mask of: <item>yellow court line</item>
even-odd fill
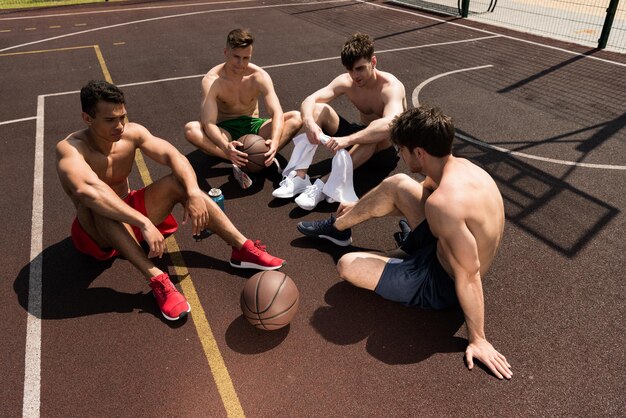
[[[84,45],[86,46],[81,46],[61,48],[42,50],[27,51],[19,52],[6,53],[0,54],[0,57],[5,56],[25,55],[30,54],[34,54],[51,52],[55,52],[73,50],[90,48],[94,48],[94,45]]]
[[[179,247],[173,235],[166,240],[167,250],[174,265],[174,269],[177,276],[182,278],[179,283],[191,307],[193,313],[190,315],[193,321],[219,393],[227,413],[228,417],[245,417],[243,409],[239,400],[225,363],[220,351],[200,300],[187,268],[181,255]],[[135,161],[142,181],[146,187],[153,182],[144,159],[140,150],[136,150]],[[98,45],[93,45],[106,81],[113,82],[100,49]]]

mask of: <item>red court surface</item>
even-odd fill
[[[89,416],[193,417],[436,416],[625,416],[625,291],[626,57],[373,1],[134,1],[0,13],[0,121],[3,235],[3,279],[0,292],[2,372],[0,416],[84,417]],[[311,214],[298,208],[292,200],[274,200],[270,194],[280,179],[270,176],[244,192],[232,180],[230,166],[198,152],[184,140],[183,126],[199,116],[200,79],[209,68],[222,62],[225,36],[233,27],[249,28],[256,36],[253,61],[270,72],[284,111],[298,109],[303,98],[343,71],[338,55],[346,37],[358,30],[374,36],[379,68],[394,74],[405,84],[408,103],[436,105],[454,117],[458,135],[453,152],[483,166],[496,180],[504,198],[507,220],[502,248],[484,282],[487,336],[514,366],[511,381],[500,381],[483,368],[467,371],[462,358],[467,341],[461,312],[456,309],[440,312],[409,309],[339,281],[334,264],[344,252],[359,249],[392,250],[398,219],[376,219],[353,229],[354,247],[340,248],[303,238],[296,229],[297,221],[327,217],[337,204],[320,204]],[[230,248],[215,236],[196,244],[187,225],[168,241],[171,254],[161,261],[193,304],[190,318],[174,325],[163,320],[145,283],[125,259],[100,264],[77,253],[68,237],[74,209],[61,190],[55,171],[54,144],[82,126],[78,90],[90,79],[109,78],[125,90],[129,117],[174,144],[194,165],[202,188],[221,187],[226,197],[226,212],[246,236],[263,239],[272,253],[288,260],[283,270],[295,281],[302,297],[298,314],[289,327],[273,332],[255,331],[242,316],[238,299],[246,279],[254,273],[229,267]],[[360,196],[388,174],[366,166],[355,172],[356,191]],[[150,161],[130,178],[135,189],[167,171]],[[330,168],[330,155],[319,151],[310,174],[318,176]],[[335,108],[350,120],[357,115],[347,102],[339,101]],[[409,172],[402,162],[390,173]],[[293,147],[280,151],[285,163]]]

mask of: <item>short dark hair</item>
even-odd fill
[[[395,117],[390,126],[390,134],[392,142],[398,146],[405,147],[411,152],[417,147],[423,148],[430,155],[441,158],[451,154],[452,144],[455,135],[455,131],[452,118],[446,115],[438,108],[432,108],[425,106],[410,109]]]
[[[252,34],[246,30],[242,29],[235,29],[230,31],[227,37],[226,46],[232,49],[241,48],[245,48],[254,44],[254,38]]]
[[[345,43],[341,52],[341,59],[342,63],[346,69],[351,70],[356,62],[360,59],[363,58],[370,61],[374,53],[374,46],[373,39],[368,35],[360,33],[354,33]]]
[[[106,81],[100,80],[91,80],[80,90],[80,95],[82,111],[88,114],[92,117],[96,116],[97,105],[99,101],[104,101],[116,104],[125,104],[125,100],[123,92],[116,86]]]

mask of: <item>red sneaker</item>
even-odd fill
[[[266,246],[261,244],[260,240],[253,241],[248,239],[239,251],[233,247],[230,263],[231,266],[237,268],[247,268],[263,270],[277,270],[285,264],[285,260],[273,256],[266,252]]]
[[[166,273],[164,273],[151,278],[149,283],[163,316],[170,321],[178,320],[184,317],[190,312],[191,308],[184,295],[181,294],[175,287]]]

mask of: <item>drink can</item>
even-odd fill
[[[208,193],[212,200],[215,201],[218,206],[224,211],[224,197],[221,190],[218,188],[212,188]]]

